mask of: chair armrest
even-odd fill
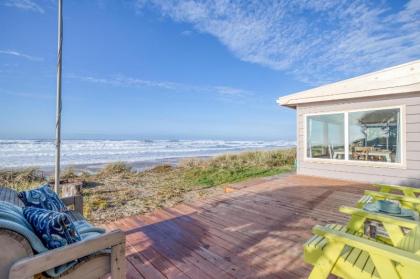
[[[420,199],[418,198],[409,197],[401,195],[388,193],[365,190],[365,195],[367,195],[371,196],[375,198],[379,198],[388,199],[397,200],[401,202],[409,203],[417,205],[420,205]]]
[[[81,195],[75,195],[77,196],[73,196],[61,198],[61,199],[66,206],[72,205],[74,206],[74,210],[78,212],[83,216],[83,196]]]
[[[9,272],[9,279],[25,278],[29,278],[34,275],[66,263],[91,254],[107,248],[110,248],[121,245],[125,245],[125,235],[121,230],[116,230],[102,235],[59,248],[51,250],[47,252],[36,255],[36,256],[24,258],[14,263]]]
[[[337,242],[353,247],[360,249],[367,252],[382,256],[400,263],[418,266],[420,269],[420,256],[391,246],[360,237],[340,231],[317,225],[312,230],[314,234],[325,237],[330,241]]]
[[[368,219],[396,225],[403,227],[410,228],[408,229],[413,229],[419,226],[419,222],[412,220],[401,218],[395,217],[385,214],[373,212],[371,212],[361,209],[350,207],[344,206],[339,207],[339,211],[346,214],[358,216],[364,219]]]

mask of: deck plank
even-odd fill
[[[245,261],[247,264],[253,267],[257,266],[265,272],[267,268],[266,263],[272,261],[284,258],[282,261],[285,267],[293,261],[288,259],[289,255],[283,255],[277,252],[283,252],[286,250],[294,248],[296,249],[296,234],[289,229],[283,231],[282,235],[276,236],[269,227],[255,226],[256,224],[249,225],[249,221],[245,227],[239,223],[233,223],[232,217],[226,216],[212,216],[208,219],[202,215],[200,215],[201,220],[209,223],[211,234],[217,234],[219,237],[224,238],[233,243],[235,249],[233,255],[240,255],[242,260],[246,257],[250,258],[250,261]],[[294,278],[284,270],[279,270],[279,273],[283,274],[286,278]],[[282,237],[283,241],[276,241],[276,237]],[[224,223],[226,219],[230,220],[232,223],[228,224]],[[255,250],[256,250],[255,246],[258,247],[257,251],[262,251],[256,253]],[[298,251],[302,250],[299,244]],[[277,251],[273,254],[269,251]],[[307,238],[311,235],[308,233]],[[266,236],[270,234],[270,238]],[[278,256],[275,260],[274,256]],[[295,239],[289,240],[294,237]]]
[[[121,228],[127,234],[127,257],[128,271],[127,278],[159,279],[163,278],[176,279],[262,278],[267,279],[286,278],[290,279],[307,278],[312,266],[303,263],[303,244],[311,235],[311,229],[315,224],[338,223],[344,224],[349,218],[337,210],[342,205],[354,205],[366,189],[371,186],[354,182],[294,175],[287,175],[282,177],[263,178],[232,185],[233,192],[215,197],[209,197],[190,203],[179,204],[171,208],[160,209],[146,215],[129,217],[104,225],[107,229]]]
[[[144,225],[144,218],[140,219],[136,217],[136,221],[142,228],[152,240],[152,244],[153,248],[161,254],[165,255],[165,257],[171,261],[175,266],[181,270],[191,278],[202,278],[211,279],[214,277],[209,274],[209,269],[202,265],[206,264],[204,260],[196,254],[192,254],[189,250],[176,243],[173,236],[177,233],[175,233],[171,236],[162,232],[161,229],[149,224],[150,225]],[[157,226],[161,226],[158,223]]]
[[[180,241],[180,244],[185,246],[192,250],[196,250],[200,256],[210,262],[223,272],[228,274],[234,278],[252,278],[252,271],[249,267],[243,266],[240,267],[236,264],[225,257],[229,254],[227,250],[215,242],[210,240],[207,236],[205,232],[196,230],[201,224],[193,225],[189,225],[185,223],[176,216],[169,214],[162,210],[161,210],[153,214],[158,218],[171,218],[171,222],[168,227],[169,232],[172,228],[180,230],[185,237],[184,241]]]
[[[213,262],[212,256],[201,250],[197,243],[193,242],[189,239],[187,239],[184,233],[176,227],[169,227],[168,222],[172,222],[169,220],[165,220],[161,222],[155,223],[159,219],[153,216],[150,215],[146,216],[141,216],[141,220],[150,226],[145,226],[145,230],[149,236],[153,237],[155,243],[160,242],[156,245],[163,244],[159,246],[160,251],[164,253],[170,253],[171,259],[175,260],[182,259],[186,262],[196,267],[200,272],[200,277],[205,278],[234,278],[225,272]]]
[[[145,259],[146,259],[162,273],[166,278],[173,279],[185,279],[190,278],[184,272],[179,269],[168,259],[157,251],[153,245],[152,241],[145,235],[136,231],[127,235],[127,241],[130,246],[138,253],[143,255]],[[126,224],[133,226],[137,226],[137,223],[130,219],[126,219]]]

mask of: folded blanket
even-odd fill
[[[35,253],[38,254],[49,251],[34,232],[32,226],[27,221],[23,215],[22,208],[8,202],[0,201],[0,228],[10,230],[20,234],[27,239]],[[84,220],[73,222],[82,239],[82,241],[99,235],[105,233],[104,229],[92,226],[90,223]],[[46,271],[46,273],[52,277],[57,277],[74,266],[79,261],[73,261]],[[108,249],[102,252],[109,253]]]

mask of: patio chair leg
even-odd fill
[[[111,275],[112,279],[122,279],[126,277],[126,271],[125,250],[125,244],[124,242],[122,243],[112,247],[111,254]]]

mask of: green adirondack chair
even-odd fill
[[[305,261],[314,265],[314,267],[308,279],[326,279],[331,274],[347,279],[369,279],[373,278],[390,279],[410,279],[419,277],[420,265],[420,256],[416,253],[365,238],[345,232],[345,228],[339,225],[331,225],[327,226],[315,226],[313,230],[315,236],[308,241],[305,245]]]
[[[309,278],[314,279],[327,278],[330,273],[343,278],[363,279],[368,278],[396,278],[403,279],[416,278],[420,269],[420,223],[414,221],[378,213],[371,213],[358,208],[340,207],[341,212],[351,215],[351,219],[346,226],[330,224],[323,227],[315,226],[313,230],[315,235],[304,244],[304,260],[314,266]],[[363,234],[365,220],[373,220],[382,223],[388,235],[387,238],[370,239]]]

